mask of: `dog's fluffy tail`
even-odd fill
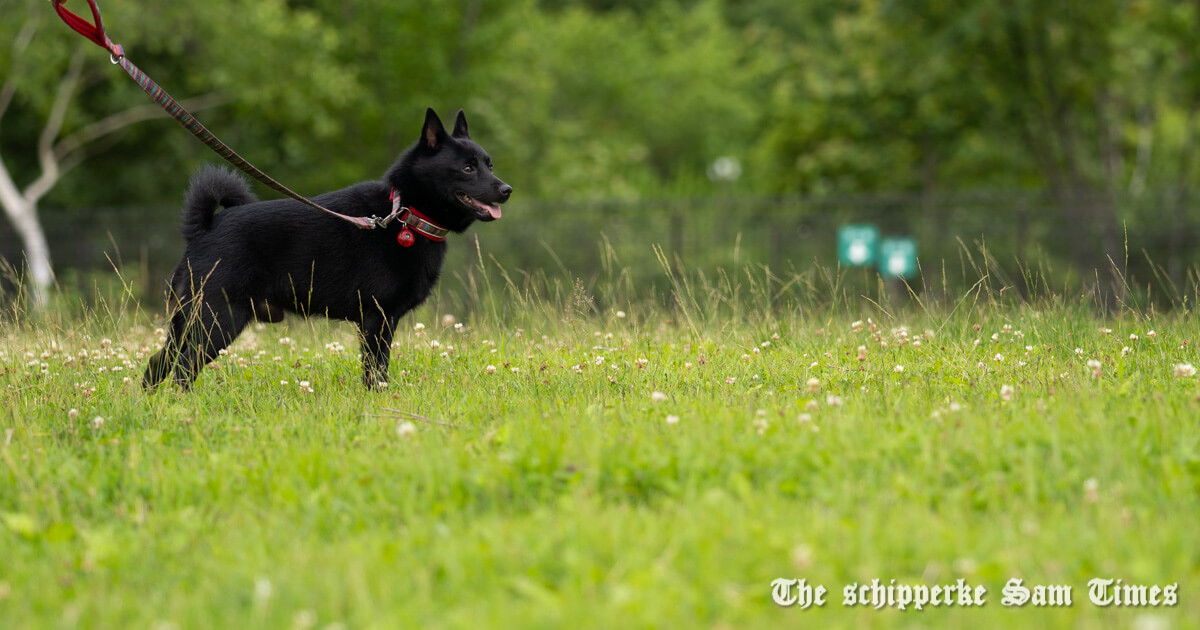
[[[183,213],[181,230],[185,239],[189,241],[210,229],[214,214],[218,207],[228,208],[258,201],[248,182],[241,174],[225,167],[207,165],[197,172],[191,179],[186,195]]]

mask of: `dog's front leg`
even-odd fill
[[[390,359],[390,348],[393,337],[396,321],[379,314],[364,317],[363,322],[359,326],[362,339],[363,383],[367,389],[372,389],[378,386],[384,386],[388,381],[388,371]]]

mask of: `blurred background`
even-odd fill
[[[468,0],[282,0],[179,2],[100,1],[108,32],[134,62],[247,159],[303,195],[380,177],[399,152],[415,141],[427,106],[447,117],[465,108],[473,137],[491,152],[499,175],[516,188],[500,222],[475,227],[451,245],[448,279],[483,260],[518,278],[543,274],[587,285],[616,276],[633,295],[661,294],[668,281],[663,264],[732,276],[756,268],[782,287],[832,274],[868,293],[881,284],[869,271],[838,271],[837,229],[846,223],[875,224],[882,235],[911,236],[919,249],[920,273],[908,279],[916,292],[953,297],[983,278],[1023,293],[1075,291],[1177,307],[1198,291],[1200,74],[1200,0]],[[89,286],[116,265],[137,296],[160,302],[162,282],[182,252],[177,210],[189,177],[200,164],[221,160],[171,120],[153,117],[155,106],[104,52],[60,23],[47,0],[0,0],[0,196],[6,211],[0,230],[6,292],[11,294],[31,249],[33,208],[60,287]],[[71,0],[69,9],[87,15],[86,2]]]

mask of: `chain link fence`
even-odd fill
[[[819,267],[837,269],[836,232],[844,223],[874,223],[883,236],[911,236],[917,241],[922,275],[911,283],[916,290],[962,291],[985,275],[1020,292],[1035,290],[1035,284],[1049,289],[1112,274],[1112,269],[1083,269],[1071,252],[1094,250],[1102,261],[1102,236],[1096,226],[1069,222],[1059,202],[1042,194],[1007,192],[925,195],[908,194],[825,197],[739,197],[621,201],[515,201],[507,206],[502,221],[474,225],[465,236],[452,237],[444,278],[454,278],[484,264],[518,278],[539,274],[591,282],[619,274],[634,292],[668,291],[664,260],[683,270],[736,273],[745,267],[764,268],[783,279]],[[40,211],[61,285],[90,284],[93,275],[119,269],[140,298],[157,299],[166,277],[183,252],[177,207],[153,206]],[[1125,260],[1116,261],[1122,283],[1174,304],[1195,293],[1200,255],[1200,204],[1168,190],[1115,201],[1121,226]],[[0,226],[0,256],[18,267],[22,257],[20,242],[10,225]],[[846,275],[870,285],[872,273],[853,270]]]

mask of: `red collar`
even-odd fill
[[[405,247],[411,246],[415,240],[412,233],[414,231],[432,241],[441,242],[445,240],[449,230],[438,225],[413,207],[402,207],[399,191],[393,188],[390,194],[390,199],[392,203],[392,215],[398,218],[404,225],[397,237],[398,243]]]

